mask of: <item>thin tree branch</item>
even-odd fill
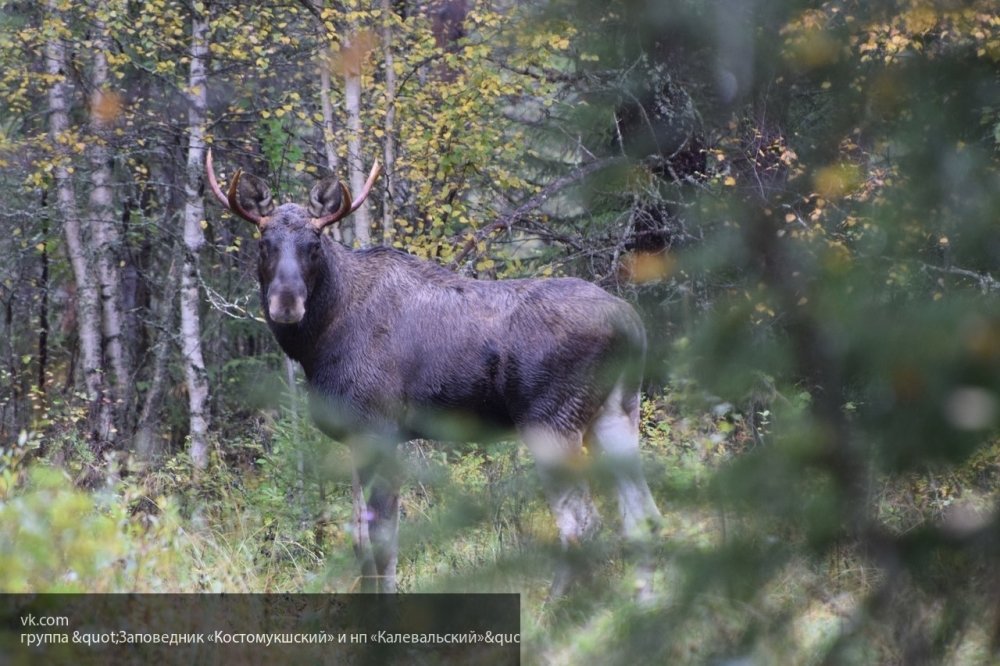
[[[942,273],[956,275],[969,278],[976,281],[979,285],[981,290],[984,294],[1000,289],[1000,281],[988,274],[951,266],[945,267],[941,267],[921,262],[921,266],[926,270]]]
[[[514,224],[528,213],[540,207],[554,194],[582,180],[591,174],[618,162],[619,157],[601,159],[585,164],[574,171],[557,179],[514,209],[478,231],[469,239],[451,262],[450,267],[454,269],[464,261],[479,243],[496,231],[510,229]]]

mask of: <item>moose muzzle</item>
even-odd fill
[[[283,259],[279,264],[278,273],[267,287],[267,306],[269,318],[275,323],[284,324],[294,324],[300,322],[305,314],[305,305],[307,294],[307,288],[296,264]]]
[[[269,293],[268,298],[268,311],[270,319],[275,323],[286,324],[292,324],[300,322],[304,316],[305,312],[304,298],[295,294],[285,291],[276,293]]]

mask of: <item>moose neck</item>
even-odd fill
[[[351,251],[324,235],[323,240],[323,251],[324,261],[319,264],[314,284],[308,294],[305,305],[305,314],[301,321],[293,324],[281,324],[269,320],[269,326],[282,349],[288,356],[302,365],[307,377],[311,377],[313,368],[317,361],[322,336],[335,327],[336,320],[343,317],[347,309],[354,286],[354,258]],[[262,303],[266,301],[262,288]]]

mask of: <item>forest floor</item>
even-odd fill
[[[831,647],[853,631],[882,575],[847,542],[815,557],[801,535],[713,499],[712,475],[731,460],[767,445],[765,432],[752,433],[744,418],[728,407],[694,414],[663,398],[643,405],[644,451],[649,481],[664,517],[656,558],[655,598],[649,605],[635,603],[634,557],[617,537],[617,509],[612,490],[599,484],[595,495],[605,522],[589,553],[590,573],[561,600],[547,601],[547,590],[558,552],[558,538],[526,451],[512,443],[452,448],[421,442],[409,444],[405,452],[413,474],[404,489],[399,572],[401,592],[519,592],[522,600],[522,653],[527,664],[628,663],[644,655],[656,655],[666,663],[705,663],[740,655],[751,663],[818,664]],[[308,424],[278,413],[269,451],[254,442],[230,443],[208,472],[195,473],[183,456],[168,460],[155,473],[121,467],[117,480],[91,491],[75,486],[71,467],[32,457],[26,448],[5,448],[0,466],[0,590],[11,592],[347,592],[358,588],[350,534],[350,499],[345,450],[330,446]],[[915,477],[907,487],[883,487],[879,494],[886,521],[900,530],[914,529],[925,521],[946,520],[957,511],[985,511],[996,499],[958,476],[932,479]],[[988,663],[988,636],[979,625],[958,635],[947,648],[951,664]],[[843,663],[873,663],[899,657],[882,653],[878,636],[868,636],[861,648],[839,651]],[[774,564],[754,562],[771,544],[800,544]]]

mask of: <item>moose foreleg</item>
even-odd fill
[[[400,475],[395,457],[395,444],[367,441],[354,447],[354,473],[352,486],[355,514],[355,551],[362,569],[362,587],[363,591],[396,593],[396,570],[398,558],[398,530]]]
[[[370,531],[375,566],[378,577],[379,591],[386,593],[395,593],[397,589],[396,584],[396,571],[398,554],[399,484],[394,477],[386,478],[379,475],[372,480],[368,501],[368,506],[372,516]]]
[[[353,518],[352,531],[354,552],[361,568],[360,590],[366,592],[376,592],[377,573],[369,530],[370,514],[365,497],[364,487],[361,482],[357,466],[352,469],[352,492]]]

